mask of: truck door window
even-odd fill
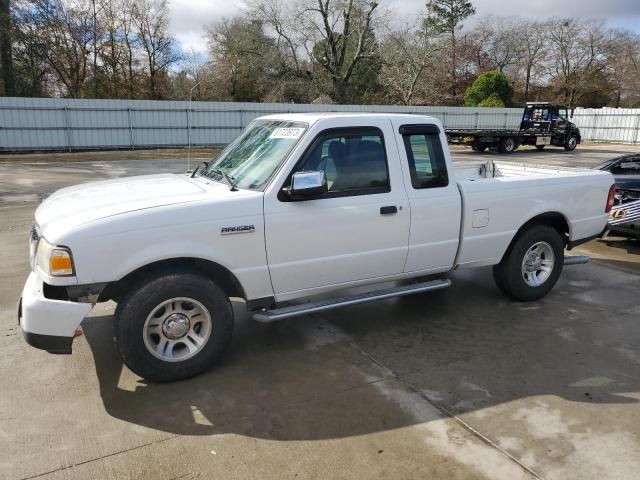
[[[379,129],[371,127],[348,128],[332,129],[321,133],[314,141],[292,173],[299,171],[324,171],[326,176],[329,190],[325,198],[366,194],[382,193],[390,191],[387,160],[383,134]]]
[[[407,155],[411,177],[412,185],[415,189],[434,188],[448,186],[448,175],[444,155],[439,136],[434,133],[418,133],[411,132],[402,134]]]

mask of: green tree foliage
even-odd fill
[[[494,93],[477,104],[478,107],[493,108],[503,108],[506,106],[502,98],[498,94]]]
[[[513,90],[506,76],[498,71],[491,71],[479,76],[467,90],[464,96],[464,105],[469,107],[482,106],[486,107],[493,106],[500,106],[498,107],[510,106],[512,102]]]
[[[471,16],[475,14],[475,8],[471,2],[467,0],[429,0],[426,5],[428,14],[424,21],[425,30],[435,34],[447,34],[455,37],[455,33],[462,28],[462,22]]]
[[[462,28],[462,22],[466,19],[475,14],[475,8],[471,2],[467,0],[430,0],[426,3],[427,15],[423,22],[424,29],[426,35],[447,35],[449,42],[449,56],[450,60],[449,71],[449,90],[454,102],[459,101],[458,96],[458,57],[457,53],[458,47],[456,32]]]

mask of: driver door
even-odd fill
[[[285,184],[280,186],[278,198],[265,198],[265,231],[268,263],[274,291],[281,299],[314,293],[335,287],[402,273],[407,258],[410,215],[397,155],[397,149],[389,120],[371,118],[367,125],[356,127],[334,128],[322,131],[316,136],[291,172]],[[281,190],[290,184],[291,175],[297,171],[313,171],[324,170],[327,180],[328,192],[322,196],[301,201],[291,201]]]

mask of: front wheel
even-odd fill
[[[572,151],[576,149],[578,141],[577,137],[575,135],[571,135],[565,140],[564,149],[567,151]]]
[[[194,376],[206,370],[221,357],[230,341],[233,328],[233,313],[229,299],[213,281],[199,273],[183,272],[158,276],[136,286],[118,303],[115,315],[115,335],[118,349],[123,361],[128,368],[145,379],[158,382],[178,380]]]
[[[493,273],[497,286],[506,294],[517,301],[531,301],[539,299],[548,293],[555,285],[563,268],[564,260],[564,241],[559,232],[550,226],[544,225],[534,225],[517,236],[499,264],[494,266]]]
[[[504,137],[499,140],[498,147],[500,153],[512,153],[519,147],[515,139],[511,137]]]

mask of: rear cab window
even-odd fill
[[[403,125],[400,129],[408,162],[412,185],[414,189],[421,189],[445,187],[449,184],[448,173],[443,149],[441,144],[438,127],[434,125]]]

